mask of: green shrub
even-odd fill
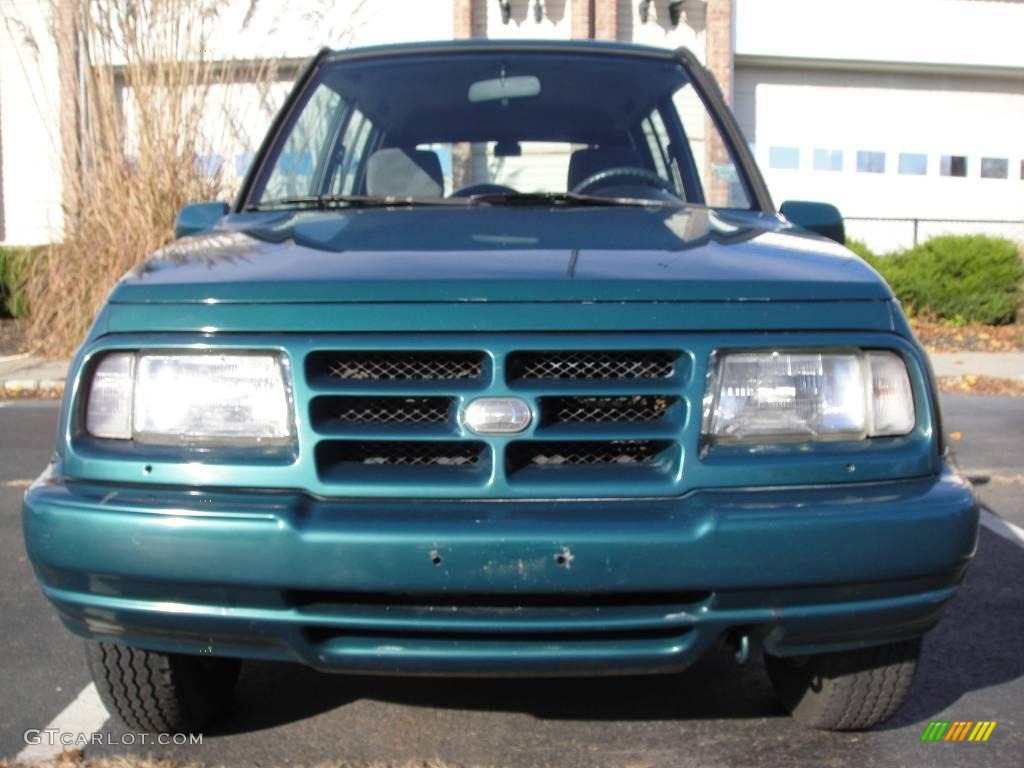
[[[871,250],[867,244],[862,241],[854,239],[847,239],[845,246],[874,267],[879,256]]]
[[[877,256],[860,243],[847,244],[880,272],[910,314],[929,311],[940,318],[955,323],[976,322],[995,325],[1015,322],[1024,297],[1020,286],[1024,277],[1024,265],[1017,245],[1006,239],[975,235],[971,236],[942,236],[933,238],[914,248],[884,256]]]
[[[25,284],[27,279],[29,251],[0,248],[0,317],[26,318],[28,314],[28,305],[25,289]]]

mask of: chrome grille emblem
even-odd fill
[[[531,423],[533,415],[528,404],[517,398],[480,398],[471,402],[463,411],[462,422],[467,429],[478,434],[511,434],[523,432]]]

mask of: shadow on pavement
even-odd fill
[[[744,666],[737,665],[729,648],[717,647],[693,667],[678,675],[537,679],[415,678],[329,675],[296,665],[272,663],[247,663],[243,669],[234,716],[208,734],[223,735],[256,731],[298,721],[362,698],[415,707],[525,713],[541,719],[640,721],[776,717],[784,714],[773,699],[770,686],[756,655]]]
[[[909,701],[887,727],[891,728],[933,719],[936,714],[954,705],[969,692],[1007,683],[1024,676],[1024,655],[1020,651],[1020,639],[1024,631],[1024,592],[1021,588],[1021,576],[1024,572],[1024,549],[982,527],[978,553],[958,594],[948,607],[940,625],[927,636],[923,658]],[[964,711],[961,719],[976,719],[976,713]]]
[[[362,698],[424,708],[524,713],[546,720],[649,721],[780,717],[784,714],[774,699],[759,656],[755,653],[745,667],[734,663],[730,649],[720,645],[693,667],[678,675],[630,677],[538,679],[395,678],[328,675],[290,664],[250,663],[244,667],[234,716],[210,735],[253,732],[305,719]],[[972,691],[1008,682],[1024,675],[1024,655],[1019,653],[1018,640],[1024,633],[1024,592],[1018,588],[1024,550],[982,528],[979,553],[958,596],[951,603],[940,625],[929,635],[910,701],[885,730],[929,720]]]

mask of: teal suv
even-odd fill
[[[304,72],[269,132],[233,205],[204,203],[180,212],[176,239],[117,283],[70,368],[54,460],[27,493],[22,519],[38,582],[70,631],[86,639],[93,677],[108,708],[133,728],[157,731],[201,728],[228,710],[241,659],[287,660],[338,673],[522,676],[674,673],[725,641],[743,661],[756,645],[783,705],[812,726],[863,729],[888,718],[906,697],[925,635],[956,591],[976,547],[978,511],[971,489],[948,459],[929,362],[883,279],[842,246],[843,221],[830,205],[791,201],[778,212],[712,77],[689,53],[605,44],[466,42],[321,52]]]

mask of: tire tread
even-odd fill
[[[104,642],[87,641],[87,658],[92,675],[101,699],[108,710],[130,728],[149,733],[186,732],[203,727],[228,709],[238,671],[238,662],[230,659],[204,659],[205,664],[214,668],[206,674],[195,658],[161,653]]]
[[[891,718],[907,698],[915,675],[921,642],[919,638],[846,652],[811,656],[804,667],[794,668],[784,659],[766,656],[766,665],[774,687],[784,706],[797,718],[817,728],[842,731],[866,730]]]

